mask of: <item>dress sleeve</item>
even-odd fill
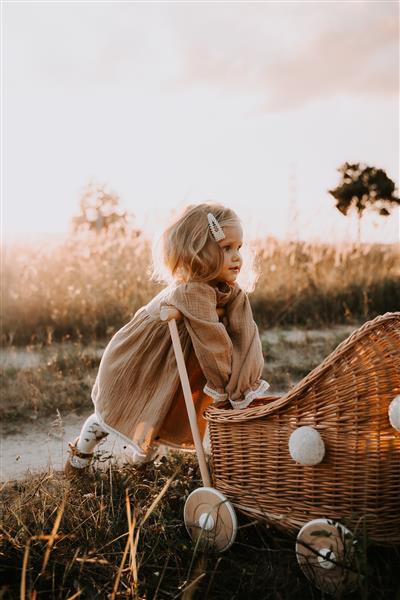
[[[176,286],[165,303],[176,307],[182,314],[198,360],[207,382],[203,391],[217,402],[229,399],[233,408],[245,408],[255,399],[264,395],[270,385],[261,378],[264,362],[261,344],[257,326],[253,319],[250,303],[246,294],[239,286],[235,285],[231,297],[225,307],[227,326],[220,322],[217,312],[217,298],[215,289],[209,285],[198,281]]]
[[[226,387],[231,377],[233,349],[232,342],[224,324],[220,322],[217,312],[217,303],[216,292],[210,285],[199,282],[193,282],[178,285],[172,292],[165,303],[174,306],[183,314],[186,327],[190,336],[194,350],[207,382],[203,391],[217,402],[225,401],[228,396]]]
[[[232,300],[226,305],[227,325],[227,330],[233,345],[231,376],[226,388],[231,403],[234,408],[243,408],[249,405],[254,399],[264,396],[269,387],[269,383],[262,379],[264,360],[261,342],[257,326],[253,319],[251,307],[247,294],[241,288],[236,288]]]

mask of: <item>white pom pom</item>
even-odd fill
[[[321,462],[325,453],[325,445],[318,431],[310,426],[302,426],[297,429],[290,435],[289,442],[289,452],[294,461],[303,465],[315,465]]]
[[[389,416],[389,420],[392,427],[398,431],[400,431],[400,395],[397,395],[393,400],[389,406],[388,412]]]

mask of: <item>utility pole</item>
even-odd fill
[[[294,161],[292,161],[289,166],[288,191],[288,216],[287,237],[288,241],[298,241],[299,237],[298,226],[297,194],[297,188],[296,165]]]

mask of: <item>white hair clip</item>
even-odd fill
[[[215,216],[211,213],[207,213],[207,216],[210,230],[212,235],[217,242],[225,238],[225,235],[222,228],[219,223]]]

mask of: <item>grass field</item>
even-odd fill
[[[225,554],[217,555],[196,549],[187,534],[182,517],[185,497],[201,483],[195,458],[176,454],[140,471],[133,466],[98,468],[78,485],[68,483],[60,474],[48,473],[20,482],[7,484],[2,490],[3,505],[7,507],[2,517],[1,598],[103,599],[124,598],[153,600],[157,599],[212,600],[291,600],[328,598],[310,584],[297,565],[292,536],[240,515],[237,541]],[[377,548],[361,538],[362,550],[357,568],[360,578],[357,589],[342,599],[395,600],[400,592],[400,549],[395,547]]]
[[[67,482],[61,473],[44,472],[21,481],[3,484],[1,491],[3,510],[2,517],[0,567],[3,571],[0,587],[0,598],[107,599],[111,598],[208,600],[308,599],[319,600],[327,597],[312,586],[298,568],[294,549],[294,537],[239,514],[239,529],[236,542],[228,552],[219,556],[197,550],[188,537],[182,518],[185,497],[201,483],[195,456],[173,454],[140,471],[131,465],[118,466],[106,461],[107,457],[98,453],[93,472],[78,485]],[[58,409],[64,415],[73,410],[82,412],[90,407],[90,390],[96,373],[103,344],[92,342],[88,347],[79,343],[53,343],[49,346],[28,348],[31,366],[25,368],[26,349],[20,365],[7,367],[3,370],[5,399],[2,405],[2,423],[17,426],[20,420],[55,415]],[[275,328],[261,334],[266,361],[264,374],[271,382],[275,391],[289,387],[325,358],[336,345],[350,333],[352,325],[318,330],[304,330],[293,328]],[[358,567],[361,575],[357,589],[341,598],[352,600],[398,600],[400,592],[399,547],[378,548],[361,538],[362,559]],[[136,521],[129,538],[128,516]]]
[[[140,472],[131,465],[97,468],[78,486],[69,484],[60,473],[49,473],[3,484],[1,491],[3,501],[0,598],[41,599],[112,598],[208,600],[321,599],[326,597],[309,584],[297,566],[293,537],[240,515],[237,543],[221,557],[201,552],[192,545],[183,524],[182,513],[186,496],[201,483],[195,457],[173,454]],[[2,340],[4,354],[15,358],[1,368],[2,384],[1,417],[4,425],[43,417],[88,409],[91,405],[90,394],[102,352],[111,335],[161,288],[149,280],[150,244],[140,237],[124,238],[72,238],[51,250],[18,247],[8,251],[3,265]],[[260,276],[256,291],[250,296],[254,314],[261,332],[265,360],[264,377],[271,383],[273,394],[287,390],[327,356],[360,323],[379,314],[400,308],[400,266],[397,256],[399,248],[393,245],[332,246],[267,240],[253,245]],[[358,588],[343,599],[400,600],[400,547],[378,548],[361,539],[363,561],[358,566],[360,577]],[[100,467],[104,458],[99,455],[96,467]]]
[[[104,339],[130,320],[138,308],[150,300],[162,286],[149,280],[151,265],[151,250],[149,242],[140,236],[120,237],[92,236],[72,237],[58,246],[49,249],[38,247],[15,247],[7,250],[2,265],[3,298],[2,309],[2,345],[48,344],[55,340],[81,340],[87,343],[95,339]],[[345,245],[337,246],[299,242],[287,243],[270,239],[252,243],[252,248],[260,277],[255,290],[250,297],[256,322],[263,328],[280,325],[322,326],[331,324],[360,322],[400,307],[400,276],[399,245]]]
[[[0,376],[2,383],[2,401],[0,405],[0,417],[4,429],[15,426],[22,419],[37,419],[49,416],[57,417],[57,409],[64,416],[73,411],[88,411],[92,405],[91,394],[101,355],[108,340],[99,340],[85,344],[81,342],[53,342],[47,346],[31,345],[24,348],[7,348],[2,351],[3,366],[0,367]],[[355,329],[357,325],[343,325],[315,330],[298,329],[294,327],[284,328],[272,328],[261,332],[262,343],[265,360],[263,376],[271,385],[271,392],[278,395],[286,391],[307,374],[332,352],[337,345]]]

